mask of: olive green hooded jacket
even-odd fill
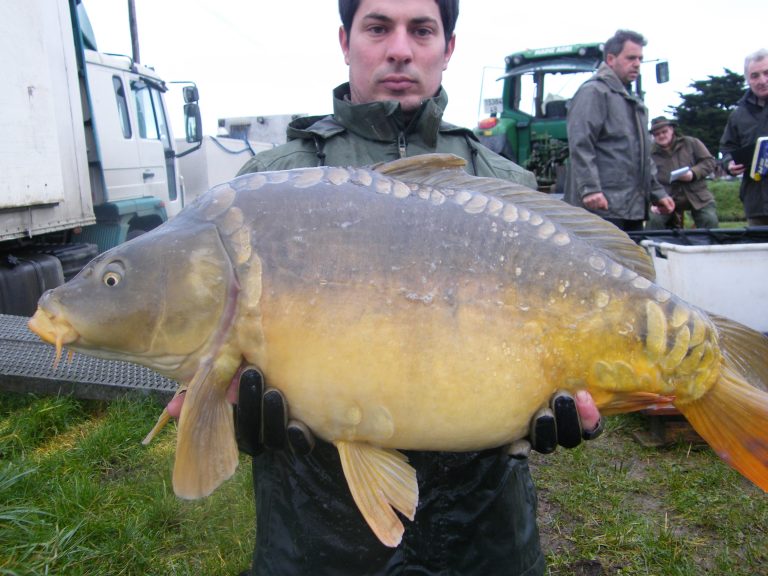
[[[319,440],[310,456],[296,457],[288,450],[264,451],[253,458],[253,478],[257,514],[256,541],[251,572],[253,576],[281,575],[302,576],[389,576],[409,574],[428,576],[543,576],[545,567],[536,520],[536,495],[526,459],[510,458],[505,448],[465,453],[405,451],[417,471],[420,499],[414,522],[406,521],[402,543],[394,549],[383,546],[365,523],[349,492],[335,447]],[[345,84],[334,91],[334,117],[301,118],[290,125],[288,144],[258,154],[243,167],[241,173],[326,165],[359,166],[430,152],[450,152],[466,159],[469,173],[506,178],[534,186],[533,175],[477,144],[471,132],[440,121],[447,97],[442,88],[436,97],[426,101],[407,126],[396,101],[353,106],[345,97],[349,89]]]
[[[536,189],[536,182],[533,174],[484,147],[470,130],[441,121],[448,98],[442,87],[435,97],[425,101],[414,117],[407,124],[397,101],[382,101],[354,106],[348,99],[349,89],[348,83],[334,89],[334,114],[330,116],[301,117],[293,121],[288,128],[288,141],[285,145],[259,153],[245,164],[238,174],[325,165],[336,166],[365,166],[411,156],[435,152],[456,154],[467,161],[466,171],[474,175],[506,179]]]

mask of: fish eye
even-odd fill
[[[104,267],[101,271],[101,280],[106,287],[113,288],[119,285],[124,278],[126,270],[123,261],[116,259],[106,263]]]
[[[104,284],[108,287],[114,287],[118,285],[122,280],[122,276],[116,272],[112,271],[107,271],[103,276],[102,280]]]

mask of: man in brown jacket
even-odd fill
[[[650,131],[654,139],[651,156],[657,168],[657,178],[675,202],[675,210],[672,214],[664,215],[653,212],[646,226],[647,229],[683,228],[685,211],[690,211],[697,229],[713,229],[719,226],[714,197],[707,187],[706,178],[715,171],[716,161],[703,143],[697,138],[681,135],[676,131],[677,122],[660,115],[652,120]]]

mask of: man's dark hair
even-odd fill
[[[444,30],[446,46],[453,34],[458,16],[459,10],[459,0],[435,0],[439,7],[442,23]],[[360,4],[360,0],[338,0],[339,12],[343,25],[348,37],[350,33],[354,16]]]
[[[624,45],[627,41],[643,46],[647,46],[647,42],[643,35],[633,31],[620,29],[610,38],[605,42],[603,52],[605,59],[609,54],[616,56],[622,52]]]

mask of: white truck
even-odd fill
[[[0,314],[25,314],[39,294],[26,294],[36,282],[41,291],[63,281],[64,271],[56,271],[56,262],[75,245],[80,256],[70,266],[72,274],[92,256],[155,227],[179,212],[185,203],[185,191],[178,167],[178,155],[164,96],[167,84],[150,68],[137,63],[129,57],[99,53],[87,15],[79,0],[27,0],[0,3],[0,64],[4,76],[0,102]],[[193,144],[190,153],[203,138],[196,86],[191,84],[183,86],[186,141]]]

